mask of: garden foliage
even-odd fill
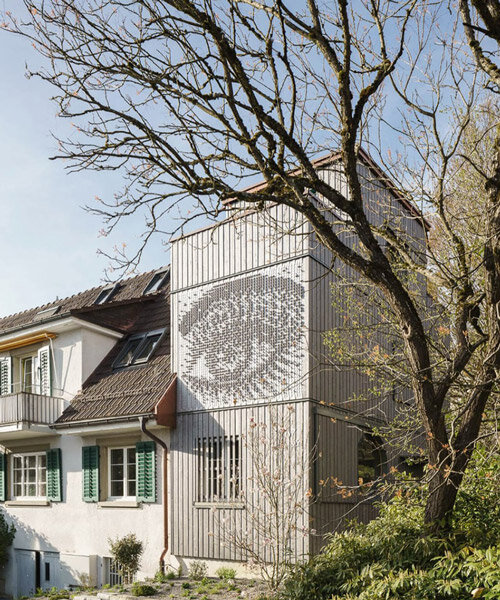
[[[421,490],[401,491],[388,502],[381,505],[379,517],[367,524],[353,524],[347,531],[331,535],[322,553],[292,570],[281,591],[281,600],[462,600],[473,597],[492,600],[500,598],[500,456],[486,460],[479,451],[478,455],[468,471],[455,508],[451,531],[443,538],[425,532],[423,521],[425,493]]]
[[[3,514],[0,511],[0,567],[4,566],[7,562],[8,558],[8,548],[12,545],[14,538],[16,530],[14,526],[7,523]]]

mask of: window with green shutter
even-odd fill
[[[82,465],[83,487],[83,500],[86,502],[99,502],[99,446],[87,446],[82,448]]]
[[[60,447],[46,451],[46,465],[47,499],[54,502],[62,502],[62,476],[61,453]]]
[[[0,452],[0,501],[5,501],[7,492],[7,464],[6,457],[4,453]]]
[[[136,498],[138,502],[156,502],[156,467],[155,444],[153,441],[147,441],[136,443],[136,467],[137,471],[136,486]]]

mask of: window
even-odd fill
[[[33,319],[35,321],[40,321],[44,319],[48,318],[54,315],[59,311],[60,307],[61,306],[54,306],[49,308],[38,311],[35,315]]]
[[[423,478],[425,473],[425,467],[427,463],[425,460],[420,457],[399,457],[398,463],[399,461],[398,469],[400,472],[404,472],[412,479],[419,480]]]
[[[51,386],[51,374],[52,368],[50,354],[50,348],[47,346],[40,349],[33,354],[14,358],[9,368],[14,370],[14,392],[23,392],[44,395],[51,395],[52,391]]]
[[[111,499],[136,499],[136,449],[134,445],[130,447],[114,448],[109,448],[109,495]]]
[[[149,282],[144,290],[143,295],[154,293],[161,289],[168,280],[169,270],[168,269],[155,273],[152,278]]]
[[[124,347],[113,364],[113,368],[121,368],[133,365],[145,363],[149,359],[161,338],[164,332],[164,329],[136,335],[129,338]]]
[[[34,357],[29,357],[21,358],[21,390],[25,392],[32,392],[34,385],[34,372],[33,367]]]
[[[374,481],[384,473],[384,467],[386,460],[386,456],[382,446],[382,441],[377,437],[369,433],[364,432],[358,444],[358,480],[360,484]]]
[[[47,495],[46,472],[46,452],[37,453],[17,454],[12,455],[12,497],[16,499],[28,498],[31,499],[45,499]]]
[[[101,290],[94,302],[95,305],[100,305],[108,302],[115,293],[117,289],[119,284],[115,284],[115,285],[107,287]]]
[[[156,449],[154,441],[139,441],[135,445],[115,447],[100,448],[99,446],[86,446],[82,448],[82,488],[84,502],[98,502],[101,498],[100,482],[102,473],[105,482],[103,496],[109,500],[122,500],[149,503],[156,502]],[[101,465],[100,458],[107,458],[107,464]]]
[[[198,438],[197,444],[198,462],[198,502],[228,502],[237,501],[240,496],[240,441],[239,436],[216,436],[210,437]]]

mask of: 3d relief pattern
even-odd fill
[[[197,401],[206,407],[245,403],[257,400],[296,396],[305,356],[303,339],[305,319],[303,276],[301,264],[289,262],[252,274],[205,286],[182,293],[180,298],[178,328],[179,375]]]

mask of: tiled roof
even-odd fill
[[[163,396],[173,379],[170,363],[170,316],[169,285],[165,285],[159,292],[149,297],[150,301],[136,303],[137,315],[127,333],[141,333],[165,328],[164,334],[150,359],[145,364],[119,369],[113,369],[113,363],[128,340],[128,336],[123,337],[108,354],[83,385],[81,392],[76,395],[71,404],[57,421],[55,426],[60,425],[104,419],[121,418],[134,415],[151,414],[155,406]],[[142,291],[152,275],[148,273],[148,277],[141,276],[140,284],[133,288]]]
[[[74,311],[93,306],[96,299],[100,292],[109,287],[109,283],[79,293],[64,299],[59,299],[41,306],[23,311],[0,319],[0,335],[16,329],[49,321],[70,315]],[[156,271],[151,271],[124,280],[118,283],[116,290],[109,302],[100,306],[108,308],[119,305],[131,300],[141,298],[144,290]],[[38,313],[59,306],[57,312],[44,318]],[[99,306],[94,306],[95,310]]]

